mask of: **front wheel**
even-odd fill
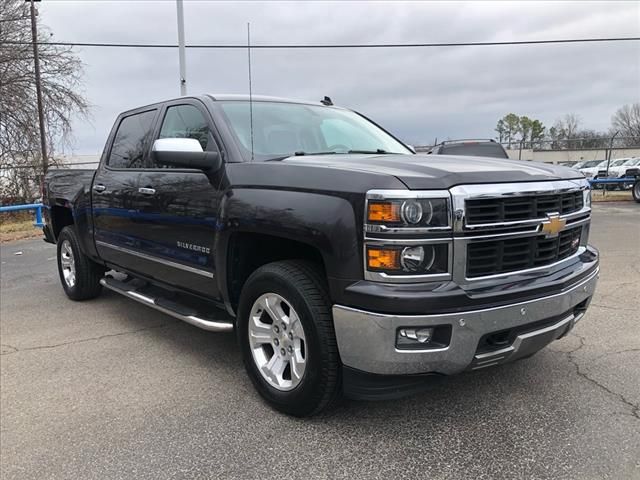
[[[263,398],[279,411],[299,417],[314,415],[327,408],[339,395],[341,380],[341,369],[331,314],[331,305],[323,277],[315,265],[302,261],[282,261],[268,264],[258,269],[249,277],[242,290],[238,314],[237,332],[242,351],[245,367],[254,385]]]
[[[640,203],[640,179],[633,184],[632,190],[632,194],[635,201],[635,202]]]

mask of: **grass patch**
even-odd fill
[[[34,216],[26,212],[23,214],[14,214],[10,215],[6,214],[0,214],[0,243],[4,243],[16,240],[32,238],[37,238],[38,236],[42,236],[42,229],[34,226]]]
[[[595,202],[627,201],[633,201],[631,190],[625,191],[610,191],[596,190],[592,190],[592,201]]]

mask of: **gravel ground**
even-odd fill
[[[76,303],[66,300],[57,278],[54,247],[36,239],[1,246],[0,333],[1,337],[0,476],[3,480],[65,478],[91,479],[238,478],[365,478],[496,479],[500,478],[607,479],[640,478],[640,205],[607,203],[594,206],[592,241],[602,252],[602,275],[590,312],[569,335],[528,360],[446,379],[431,391],[399,401],[370,403],[347,401],[326,415],[302,421],[276,413],[260,400],[244,373],[233,336],[202,331],[107,291],[95,301]]]

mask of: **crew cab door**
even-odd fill
[[[133,232],[140,241],[139,250],[144,256],[144,274],[149,277],[214,298],[219,298],[214,261],[214,244],[220,195],[219,186],[221,172],[212,175],[196,169],[175,168],[170,166],[155,164],[151,156],[151,163],[140,174],[138,188],[134,197],[134,207],[137,213],[133,221]],[[165,105],[160,114],[160,121],[154,138],[192,138],[198,140],[204,151],[219,151],[213,132],[213,122],[205,107],[198,100],[182,99]]]
[[[132,112],[119,117],[107,143],[107,147],[93,182],[91,194],[95,245],[100,258],[109,263],[126,268],[132,271],[138,271],[137,257],[129,254],[139,249],[139,239],[135,237],[134,218],[136,214],[134,204],[139,182],[140,169],[148,160],[149,150],[159,109],[153,107]]]

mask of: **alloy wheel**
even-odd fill
[[[60,253],[60,261],[64,280],[66,284],[69,288],[73,288],[76,283],[76,274],[75,261],[73,251],[70,243],[67,239],[62,242]]]
[[[269,385],[281,391],[288,391],[294,389],[302,380],[306,367],[307,353],[305,335],[301,321],[297,313],[289,302],[279,295],[274,293],[265,293],[255,300],[250,312],[248,334],[253,360],[262,376]]]

